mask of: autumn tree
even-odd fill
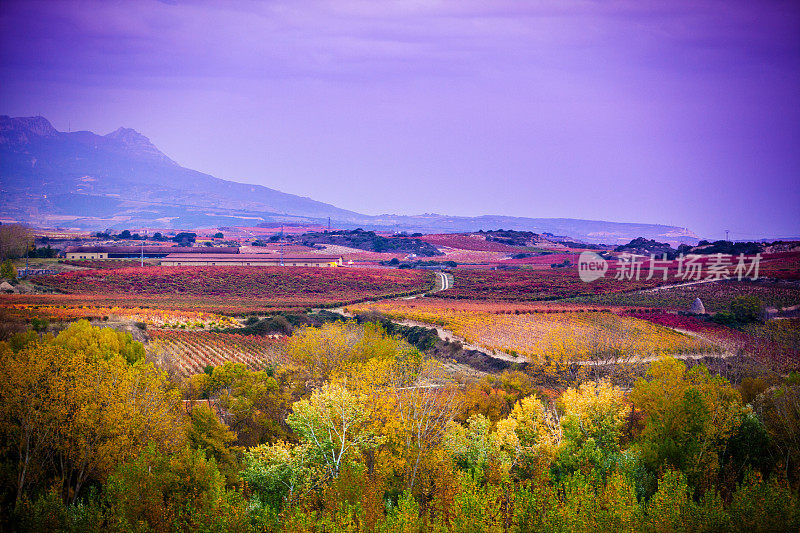
[[[566,390],[560,399],[563,409],[563,415],[560,422],[563,429],[563,441],[559,451],[556,468],[563,472],[569,472],[583,467],[602,475],[609,473],[617,462],[616,457],[620,450],[619,441],[627,410],[624,401],[623,392],[609,383],[601,382],[585,382],[578,387]]]
[[[554,458],[562,440],[562,431],[558,411],[551,406],[547,406],[536,396],[531,395],[517,402],[509,416],[497,423],[497,437],[500,448],[510,457],[512,466],[526,476],[540,472],[549,466]]]
[[[381,432],[397,445],[397,450],[402,458],[404,475],[407,490],[413,489],[421,463],[441,441],[458,408],[457,386],[446,374],[440,362],[429,359],[414,351],[395,358],[389,372],[388,396],[382,404],[384,416],[381,426]]]
[[[313,392],[310,399],[296,402],[287,421],[303,443],[308,445],[316,462],[322,466],[328,477],[333,478],[337,476],[344,462],[356,459],[361,451],[376,446],[380,441],[368,426],[370,411],[363,398],[336,384],[326,384],[320,389]]]
[[[294,333],[288,340],[286,351],[289,358],[310,371],[311,377],[321,383],[337,376],[341,377],[362,366],[371,359],[391,359],[397,352],[400,341],[387,335],[380,326],[372,323],[360,325],[351,322],[337,323],[327,323],[318,328],[308,327]]]
[[[184,440],[184,428],[178,405],[179,395],[168,383],[163,372],[136,357],[142,350],[112,330],[100,331],[81,320],[54,338],[47,336],[39,341],[23,343],[13,352],[14,341],[0,345],[0,426],[5,442],[14,443],[4,450],[4,458],[12,464],[15,473],[17,500],[36,481],[49,481],[60,487],[65,501],[75,501],[88,481],[92,479],[102,481],[120,464],[152,442],[165,452],[175,449]]]
[[[24,256],[26,251],[33,244],[33,236],[29,228],[20,224],[2,224],[0,227],[0,260],[12,259]]]
[[[670,358],[665,358],[653,363],[646,377],[638,379],[630,396],[635,405],[645,415],[645,426],[640,437],[639,444],[645,462],[655,471],[671,466],[685,472],[691,484],[699,488],[707,488],[716,478],[720,465],[720,454],[727,440],[740,424],[743,412],[739,393],[722,377],[712,376],[704,365],[697,365],[688,370],[683,362]]]
[[[191,376],[184,384],[184,394],[189,400],[208,399],[214,403],[222,420],[236,434],[237,446],[253,446],[263,443],[291,439],[291,429],[285,420],[291,409],[292,402],[297,400],[305,391],[301,372],[294,368],[283,366],[271,367],[266,370],[256,371],[250,370],[243,364],[229,361],[212,369],[210,374],[204,373]]]

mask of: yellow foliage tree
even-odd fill
[[[47,475],[61,485],[65,501],[75,501],[88,479],[104,480],[119,463],[133,457],[149,443],[154,442],[164,451],[174,450],[184,439],[184,423],[179,408],[179,393],[169,385],[163,372],[140,360],[131,365],[127,360],[129,354],[139,352],[136,348],[128,350],[115,333],[100,332],[79,322],[56,338],[28,344],[16,352],[4,344],[0,364],[0,425],[5,438],[16,444],[6,451],[17,466],[17,498],[21,497],[30,482]]]
[[[672,466],[686,473],[691,485],[700,488],[708,488],[715,479],[720,467],[720,454],[726,442],[741,423],[743,411],[740,394],[723,377],[711,375],[705,366],[697,365],[688,370],[683,362],[670,358],[664,358],[652,364],[646,379],[639,378],[631,394],[631,398],[635,405],[645,416],[645,426],[639,443],[646,461],[655,469]]]
[[[397,352],[400,341],[386,335],[382,328],[378,325],[370,323],[362,325],[350,322],[346,323],[327,323],[318,328],[309,327],[295,333],[288,340],[286,348],[288,357],[309,370],[312,378],[320,382],[328,381],[331,377],[345,375],[362,366],[371,359],[391,359]]]
[[[497,439],[501,449],[512,459],[512,465],[519,465],[527,469],[540,470],[547,466],[552,460],[561,441],[561,428],[557,414],[554,410],[545,408],[544,404],[534,396],[529,396],[517,402],[508,418],[498,421],[497,426]]]

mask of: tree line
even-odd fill
[[[433,359],[374,323],[336,322],[297,328],[287,340],[285,357],[258,370],[229,362],[177,383],[146,359],[144,347],[127,334],[78,321],[56,335],[31,331],[9,335],[0,345],[0,451],[3,529],[22,531],[650,531],[796,531],[800,525],[800,377],[794,374],[770,381],[754,376],[735,386],[707,368],[667,358],[657,361],[627,391],[605,380],[575,382],[559,392],[540,388],[532,375],[514,370],[465,382],[454,381],[450,361]]]

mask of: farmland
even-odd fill
[[[734,298],[746,295],[756,296],[765,306],[780,308],[800,304],[800,289],[797,282],[761,280],[755,282],[747,280],[730,280],[679,287],[667,288],[652,292],[618,293],[601,294],[589,297],[577,298],[573,302],[598,305],[653,307],[681,310],[688,310],[695,299],[700,298],[708,312],[724,310]]]
[[[487,241],[483,236],[475,235],[451,234],[430,234],[420,237],[420,240],[427,242],[436,246],[441,246],[460,250],[517,253],[524,249],[519,247],[492,241]]]
[[[172,311],[161,309],[134,307],[109,307],[89,305],[49,305],[13,304],[5,307],[9,312],[21,318],[28,319],[35,317],[49,320],[62,321],[70,321],[82,319],[101,321],[110,321],[125,320],[140,323],[158,328],[203,329],[207,328],[234,327],[240,324],[229,316],[199,311]]]
[[[455,269],[453,273],[454,279],[454,288],[437,295],[442,298],[453,299],[516,301],[554,300],[558,299],[634,290],[657,286],[661,280],[621,281],[606,278],[590,283],[585,283],[580,280],[576,268],[532,270],[516,270],[512,271]]]
[[[202,373],[207,366],[217,366],[229,361],[246,364],[251,370],[262,370],[266,364],[275,363],[281,359],[282,340],[256,336],[248,336],[226,333],[174,331],[168,330],[156,330],[151,333],[149,349],[151,356],[160,362],[161,366],[172,367],[184,378],[194,374]]]
[[[63,264],[71,266],[83,267],[89,269],[118,269],[139,267],[143,266],[147,267],[154,266],[152,260],[148,259],[147,261],[141,262],[137,260],[123,259],[86,259],[82,260],[66,260],[62,261]]]
[[[431,306],[422,309],[398,302],[351,305],[350,312],[377,311],[396,319],[405,319],[442,326],[471,343],[492,351],[498,351],[525,356],[534,362],[549,359],[564,361],[587,360],[601,360],[679,354],[715,352],[720,350],[713,344],[639,319],[600,312],[580,312],[503,314],[483,312],[466,312],[443,308],[438,310]]]
[[[754,323],[746,325],[739,329],[729,328],[697,317],[680,315],[661,311],[656,312],[638,313],[632,315],[653,323],[684,331],[692,332],[721,346],[725,347],[728,351],[746,354],[775,369],[794,370],[800,366],[800,319],[772,320],[765,323]]]
[[[378,269],[332,269],[261,267],[257,269],[242,267],[155,267],[144,269],[92,270],[71,272],[55,276],[34,278],[33,282],[60,293],[49,295],[16,295],[3,298],[5,302],[21,304],[92,305],[127,307],[147,307],[241,314],[266,309],[284,309],[334,305],[347,302],[404,295],[427,290],[433,286],[433,274],[419,271]]]

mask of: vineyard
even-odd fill
[[[498,351],[526,356],[533,360],[578,360],[645,357],[673,354],[708,353],[722,351],[715,344],[639,319],[621,316],[606,312],[567,312],[512,314],[455,311],[451,309],[418,309],[402,306],[394,306],[395,302],[348,306],[350,312],[378,311],[394,319],[404,319],[442,326],[471,343],[492,351]]]
[[[476,235],[450,234],[430,234],[421,236],[420,239],[436,246],[442,246],[458,250],[481,251],[516,253],[525,249],[519,247],[497,242],[487,241],[484,237]]]
[[[163,328],[199,329],[221,327],[236,327],[240,324],[230,317],[206,312],[184,311],[179,312],[156,309],[135,307],[109,307],[86,305],[68,306],[15,304],[5,307],[12,313],[20,317],[28,319],[34,317],[60,321],[70,321],[82,319],[107,321],[121,319],[144,323],[148,326]]]
[[[62,264],[72,266],[83,267],[89,269],[108,269],[110,270],[126,268],[141,268],[142,263],[138,260],[116,259],[109,259],[101,260],[97,259],[93,260],[85,259],[87,260],[63,260]],[[149,260],[143,263],[144,267],[151,267],[155,265]]]
[[[730,280],[724,281],[661,289],[657,291],[649,292],[606,294],[576,299],[575,302],[599,305],[653,307],[680,310],[689,310],[695,298],[700,298],[706,310],[712,312],[726,309],[734,298],[747,295],[757,297],[765,306],[779,308],[800,304],[800,289],[796,282],[759,280],[755,282],[745,280],[741,281]]]
[[[725,347],[728,351],[744,353],[772,366],[784,370],[797,370],[800,366],[800,319],[772,320],[765,323],[757,323],[746,325],[740,330],[727,327],[699,318],[660,311],[644,313],[636,313],[632,315],[653,323],[676,329],[695,333],[717,344]]]
[[[371,299],[406,295],[427,290],[434,286],[433,273],[408,270],[342,268],[334,269],[267,267],[155,267],[144,269],[92,270],[71,272],[53,276],[32,278],[36,284],[61,293],[44,295],[10,295],[1,299],[5,304],[58,305],[76,306],[97,305],[109,307],[145,307],[215,312],[225,314],[243,314],[276,309],[296,309],[320,306],[328,306]]]
[[[282,341],[271,337],[249,336],[225,333],[154,330],[151,334],[149,350],[153,356],[178,369],[179,373],[184,377],[203,372],[206,366],[218,366],[227,361],[243,363],[253,370],[262,370],[266,364],[280,362]]]
[[[549,300],[644,289],[654,287],[664,282],[659,279],[636,281],[621,281],[605,278],[589,283],[582,282],[575,267],[564,269],[532,270],[516,270],[512,271],[455,269],[452,273],[454,277],[454,287],[437,295],[442,298],[454,299],[524,301]]]

